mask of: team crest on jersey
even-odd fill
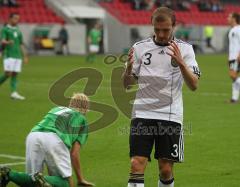
[[[172,57],[171,61],[171,65],[174,67],[178,67],[178,65],[174,59]]]
[[[16,32],[14,32],[14,37],[17,38],[18,37],[18,33]]]

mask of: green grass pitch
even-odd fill
[[[88,142],[83,148],[81,152],[81,158],[83,173],[86,179],[93,182],[99,187],[123,187],[127,185],[129,170],[128,143],[128,135],[127,131],[129,124],[129,119],[123,115],[114,102],[112,97],[110,88],[111,82],[110,78],[113,68],[123,65],[119,62],[107,65],[103,63],[103,56],[98,56],[97,61],[93,63],[86,63],[84,57],[74,56],[64,57],[31,57],[29,65],[24,65],[23,71],[19,77],[19,92],[28,98],[24,101],[15,101],[10,99],[9,81],[0,87],[0,155],[5,154],[25,157],[25,139],[30,130],[54,104],[49,100],[48,93],[50,88],[56,80],[60,79],[65,74],[77,69],[86,67],[94,68],[103,74],[103,79],[96,93],[89,98],[93,101],[108,104],[117,109],[119,114],[117,120],[109,126],[90,134]],[[232,105],[225,102],[231,97],[231,82],[228,76],[227,59],[227,55],[198,55],[197,59],[202,72],[202,76],[200,80],[199,89],[195,92],[191,92],[185,86],[183,91],[184,101],[185,147],[185,163],[175,165],[175,187],[238,187],[240,178],[240,104]],[[158,174],[157,162],[153,160],[148,166],[145,175],[145,187],[151,187],[157,186]],[[83,90],[86,79],[74,83],[66,92],[67,97],[73,92]],[[0,164],[22,162],[22,160],[6,158],[0,156]],[[90,112],[87,116],[90,122],[95,120],[102,115],[96,112]],[[24,164],[20,165],[11,166],[12,169],[24,171]],[[89,77],[95,78],[95,74],[90,74]]]

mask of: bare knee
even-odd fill
[[[168,180],[172,179],[173,175],[173,163],[172,161],[164,160],[160,160],[159,163],[160,177],[164,180]]]
[[[12,72],[5,72],[5,74],[7,77],[11,77],[12,76]]]
[[[147,163],[147,158],[143,157],[132,157],[131,160],[131,173],[144,173]]]
[[[229,75],[233,82],[234,81],[237,79],[238,75],[238,73],[232,70],[230,70],[229,73]]]

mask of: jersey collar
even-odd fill
[[[17,27],[16,26],[12,26],[9,24],[7,24],[8,29],[9,28],[16,29]]]
[[[158,42],[155,40],[155,36],[154,35],[152,39],[155,45],[165,47],[165,46],[169,46],[169,44],[167,43],[163,44]],[[172,40],[175,40],[175,37],[173,36]]]

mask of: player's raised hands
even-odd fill
[[[178,47],[176,42],[172,40],[173,41],[169,42],[168,50],[169,48],[170,52],[167,52],[168,55],[172,57],[172,58],[179,66],[184,65],[184,62],[179,48]]]
[[[127,70],[126,68],[127,74],[129,74],[130,75],[132,71],[132,68],[134,60],[133,61],[134,56],[133,58],[134,52],[134,48],[131,48],[128,53],[127,66]]]

